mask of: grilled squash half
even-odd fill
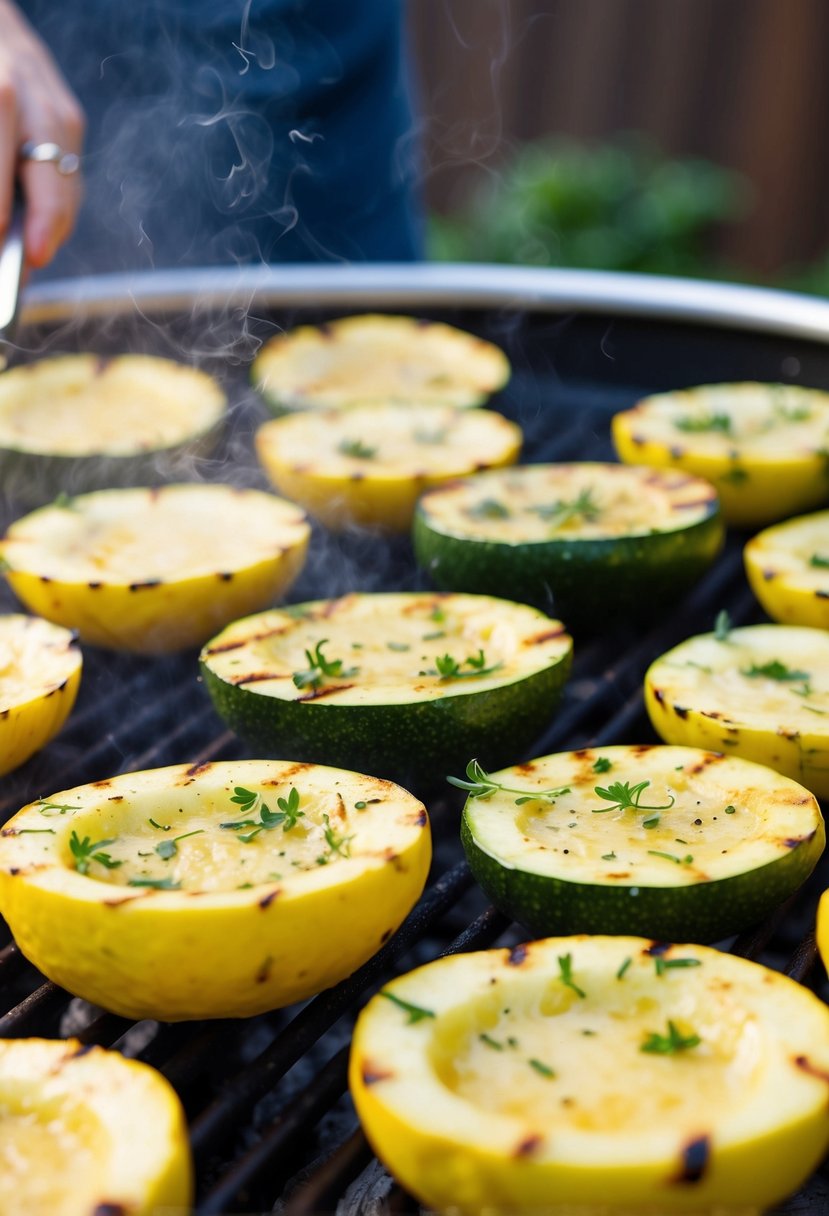
[[[514,947],[444,958],[396,979],[371,1000],[357,1021],[350,1062],[351,1091],[367,1137],[383,1162],[429,1209],[474,1213],[625,1211],[631,1213],[757,1211],[792,1193],[820,1161],[829,1144],[826,1102],[829,1071],[829,1010],[814,994],[777,972],[704,946],[655,943],[639,937],[574,937],[548,939]]]
[[[619,457],[627,463],[680,468],[709,480],[717,488],[726,522],[739,526],[763,525],[829,502],[829,465],[825,454],[829,445],[829,394],[796,386],[748,383],[703,386],[649,397],[613,418],[612,435]]]
[[[511,371],[506,357],[498,347],[476,336],[442,323],[402,316],[357,315],[316,326],[303,326],[269,339],[252,365],[252,380],[270,408],[279,413],[285,410],[342,408],[357,404],[380,403],[422,404],[431,402],[462,407],[479,405],[507,382]]]
[[[255,439],[259,458],[276,490],[305,507],[330,528],[340,530],[351,524],[374,525],[392,532],[406,532],[411,527],[416,501],[423,491],[448,480],[488,468],[514,463],[518,459],[522,437],[519,426],[493,411],[439,406],[377,405],[340,410],[314,411],[274,419],[261,426]]]
[[[811,873],[825,846],[824,825],[816,799],[807,789],[763,766],[694,748],[633,745],[555,754],[476,779],[475,765],[470,766],[469,795],[462,816],[462,839],[470,866],[481,886],[500,909],[540,936],[558,933],[636,933],[663,940],[716,941],[758,922],[800,886]]]
[[[341,980],[366,961],[397,928],[422,892],[430,860],[430,831],[424,806],[399,786],[350,772],[283,761],[241,761],[174,767],[127,774],[56,794],[21,809],[0,832],[0,907],[22,952],[49,978],[75,994],[126,1017],[170,1020],[247,1016],[301,1000]]]
[[[36,614],[77,630],[83,643],[156,655],[197,645],[228,620],[269,604],[290,586],[304,564],[310,528],[301,509],[267,493],[221,485],[183,484],[163,487],[101,491],[54,503],[15,521],[0,544],[6,576],[17,596]]]
[[[0,1211],[28,1216],[77,1216],[94,1213],[139,1216],[189,1211],[193,1191],[192,1170],[184,1113],[172,1086],[154,1069],[112,1051],[70,1040],[21,1039],[0,1041],[0,1106],[3,1130]]]
[[[750,586],[765,611],[775,620],[786,624],[801,625],[829,629],[829,511],[797,518],[764,530],[748,542],[744,550],[744,563]]]
[[[645,702],[654,729],[666,742],[708,748],[760,762],[801,783],[819,797],[829,796],[829,636],[821,630],[795,626],[758,625],[692,637],[665,653],[650,666],[645,676]]]
[[[59,491],[71,494],[119,485],[150,485],[185,477],[197,459],[211,453],[224,421],[227,398],[217,382],[203,371],[165,359],[146,355],[124,355],[109,359],[91,354],[64,355],[15,368],[0,375],[0,482],[7,497],[28,507],[51,501]]]
[[[82,658],[74,633],[41,619],[20,614],[0,615],[0,776],[21,765],[55,736],[63,726],[76,700],[82,669]]]
[[[588,463],[536,465],[485,473],[427,492],[419,502],[414,521],[415,556],[439,587],[455,590],[508,595],[547,608],[573,628],[605,622],[611,608],[614,615],[641,614],[687,591],[710,564],[722,545],[723,529],[716,492],[704,481],[680,472]]]
[[[562,625],[530,607],[491,597],[418,593],[358,594],[263,613],[231,624],[203,648],[200,661],[204,682],[221,717],[261,754],[289,755],[361,769],[419,788],[442,785],[445,774],[464,763],[474,748],[486,763],[501,763],[523,753],[546,727],[569,671],[572,644]]]

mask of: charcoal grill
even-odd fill
[[[17,361],[55,352],[90,349],[105,355],[131,349],[186,358],[222,377],[232,402],[229,432],[219,458],[194,465],[194,476],[265,486],[252,455],[251,432],[266,413],[248,386],[248,365],[260,342],[281,327],[362,311],[404,312],[450,321],[504,346],[516,372],[496,404],[525,428],[525,460],[611,459],[608,419],[645,392],[719,380],[760,379],[829,387],[829,304],[750,288],[606,274],[483,267],[364,267],[360,268],[263,268],[109,277],[35,286],[27,297]],[[392,975],[447,952],[515,943],[527,935],[488,906],[466,870],[457,837],[460,796],[449,790],[429,803],[435,838],[435,865],[424,897],[396,936],[355,976],[302,1006],[245,1021],[137,1025],[74,1000],[34,970],[9,940],[0,953],[0,1036],[77,1034],[83,1041],[115,1048],[157,1066],[178,1089],[188,1114],[198,1172],[198,1215],[280,1210],[290,1216],[314,1213],[415,1212],[419,1206],[384,1174],[364,1142],[346,1092],[346,1065],[350,1027],[364,1000]],[[1,783],[2,820],[32,799],[123,771],[168,764],[239,758],[252,754],[219,722],[197,677],[194,652],[156,661],[87,650],[80,698],[66,729],[47,749]],[[709,629],[722,607],[740,624],[763,619],[741,572],[742,536],[731,534],[721,558],[687,598],[644,631],[608,621],[605,630],[577,640],[574,669],[560,709],[533,752],[655,740],[642,707],[641,680],[648,661],[689,634]],[[316,529],[307,569],[291,594],[292,601],[346,591],[423,587],[408,544],[356,531],[336,539]],[[829,999],[812,932],[817,895],[829,881],[826,861],[803,890],[764,924],[721,946],[789,973]],[[829,1176],[820,1170],[778,1213],[829,1213]],[[6,522],[16,508],[4,502]],[[6,589],[2,605],[16,606]]]

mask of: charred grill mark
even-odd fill
[[[14,828],[9,828],[7,827],[0,830],[0,837],[14,837],[19,834],[18,830]]]
[[[80,1058],[88,1054],[95,1049],[95,1044],[80,1044],[70,1052],[69,1052],[66,1058],[71,1060]]]
[[[231,676],[229,682],[235,686],[240,686],[245,684],[252,683],[289,678],[288,673],[269,672],[254,672],[237,676]]]
[[[91,1216],[127,1216],[127,1210],[121,1203],[105,1201],[97,1204]]]
[[[282,635],[290,630],[295,623],[292,621],[285,624],[257,633],[251,634],[239,641],[229,642],[208,648],[205,652],[208,656],[238,649],[269,638]]]
[[[51,576],[41,575],[40,580],[43,584],[47,585],[52,582]]]
[[[816,590],[815,593],[816,598],[823,599],[829,599],[829,591],[823,590]]]
[[[508,965],[515,967],[521,966],[527,958],[529,951],[526,943],[520,943],[511,948],[508,952],[507,957],[507,961]]]
[[[794,1058],[794,1063],[797,1068],[810,1075],[829,1084],[829,1071],[821,1069],[812,1064],[808,1057],[804,1055],[799,1055]]]
[[[516,1146],[513,1151],[512,1156],[519,1159],[529,1157],[535,1154],[540,1148],[543,1143],[543,1137],[537,1134],[530,1134],[522,1139]]]
[[[256,974],[255,981],[258,984],[263,984],[267,982],[271,974],[273,963],[273,957],[266,957]]]
[[[525,639],[523,645],[528,646],[538,645],[547,641],[566,636],[566,630],[563,624],[558,627],[559,628],[548,630]]]
[[[110,778],[108,779],[103,779],[90,783],[93,788],[99,789],[103,789],[110,788],[112,784],[112,779]]]
[[[113,361],[112,357],[108,356],[99,355],[96,360],[93,369],[93,376],[97,378],[103,375],[111,365]]]
[[[678,1183],[688,1183],[693,1184],[699,1182],[707,1170],[711,1155],[711,1143],[709,1134],[703,1134],[688,1141],[680,1150],[681,1164],[680,1170],[673,1180]]]
[[[139,591],[152,589],[162,585],[163,580],[157,578],[138,582],[130,583],[127,589],[131,592],[139,592]]]
[[[280,888],[276,888],[271,891],[268,894],[258,901],[258,906],[265,911],[276,899],[280,893]]]
[[[685,449],[678,445],[674,445],[669,448],[670,456],[674,459],[680,459],[684,454]]]
[[[212,761],[204,761],[190,766],[186,771],[185,775],[189,778],[195,777],[209,770],[212,766]]]
[[[118,802],[124,800],[124,795],[114,795],[108,797],[107,801],[113,801]]]
[[[232,580],[234,576],[233,572],[217,572],[217,578],[221,581],[227,582]]]
[[[382,1081],[393,1078],[395,1074],[392,1070],[385,1069],[373,1064],[369,1061],[364,1061],[361,1067],[361,1078],[364,1084],[369,1087]]]
[[[416,826],[422,827],[426,825],[428,818],[425,808],[424,808],[417,812],[412,822]]]
[[[764,569],[762,572],[762,577],[764,581],[771,581],[777,577],[777,571],[772,569]]]
[[[522,775],[530,774],[534,772],[536,767],[535,763],[532,761],[527,761],[516,766],[516,772]]]
[[[351,473],[349,479],[351,482],[358,483],[366,479],[366,475],[364,471],[359,470]]]
[[[705,757],[695,764],[687,768],[686,771],[689,775],[697,775],[703,772],[709,766],[725,759],[722,753],[707,753]]]
[[[807,844],[813,840],[815,836],[815,830],[800,837],[789,837],[782,840],[783,846],[789,849],[793,849],[798,847],[803,844]]]
[[[697,499],[672,504],[672,509],[676,511],[695,509],[701,507],[710,507],[713,501],[713,495],[707,495]]]
[[[686,707],[678,705],[674,705],[673,708],[676,715],[683,720],[687,718],[690,710]]]
[[[668,952],[671,948],[671,943],[654,941],[647,947],[643,950],[643,954],[649,957],[656,957],[661,956]]]
[[[92,581],[87,584],[89,590],[95,591],[101,589],[102,585],[101,581]]]
[[[295,699],[298,702],[306,702],[318,700],[355,687],[353,683],[347,683],[316,690]]]
[[[615,879],[622,880],[627,879],[631,877],[631,872],[615,872],[613,873],[608,873],[606,877],[610,879]]]
[[[647,441],[646,437],[636,434],[631,434],[630,439],[633,444],[638,447],[645,445]]]

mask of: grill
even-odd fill
[[[709,381],[740,379],[787,380],[829,389],[829,306],[763,291],[600,275],[470,268],[389,267],[331,272],[327,269],[153,275],[137,281],[85,280],[32,290],[20,343],[26,356],[89,348],[104,355],[130,349],[190,358],[221,377],[232,401],[231,425],[220,460],[199,464],[194,475],[265,486],[252,457],[251,433],[265,412],[248,387],[248,362],[259,341],[279,327],[370,309],[409,312],[457,324],[503,345],[516,371],[496,404],[525,428],[525,460],[611,459],[608,418],[644,392]],[[425,896],[397,934],[354,977],[303,1005],[253,1019],[168,1025],[129,1022],[73,999],[34,970],[9,941],[0,952],[0,1036],[77,1035],[82,1041],[114,1048],[155,1065],[178,1089],[188,1114],[198,1175],[197,1214],[282,1210],[285,1214],[418,1211],[417,1202],[393,1183],[370,1154],[346,1094],[346,1066],[350,1028],[362,1003],[392,975],[445,953],[516,943],[526,935],[490,907],[470,879],[457,838],[460,798],[448,792],[429,802],[436,858]],[[222,726],[197,679],[194,653],[156,661],[87,650],[80,697],[66,729],[46,750],[4,781],[0,801],[3,820],[33,798],[123,771],[252,755]],[[610,601],[606,629],[576,639],[575,666],[559,710],[533,753],[655,739],[643,711],[640,683],[648,661],[689,634],[709,629],[724,606],[740,625],[762,619],[741,572],[742,536],[731,535],[721,558],[687,599],[645,630],[614,623]],[[337,539],[315,529],[308,566],[289,598],[295,600],[358,591],[423,587],[407,543],[356,532]],[[769,921],[721,946],[784,971],[829,999],[812,932],[816,898],[829,879],[826,860],[804,889]],[[829,1212],[829,1177],[819,1172],[778,1213]],[[5,590],[3,608],[15,606]]]

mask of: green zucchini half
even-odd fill
[[[107,359],[90,353],[55,357],[12,369],[0,375],[0,476],[5,494],[15,502],[30,507],[51,501],[61,492],[72,495],[91,490],[130,485],[157,485],[186,475],[195,459],[209,455],[217,441],[226,410],[226,396],[216,381],[205,372],[167,359],[144,355],[125,355]]]
[[[716,941],[757,922],[806,881],[824,848],[824,826],[816,800],[807,789],[761,765],[693,748],[638,745],[555,754],[493,774],[469,794],[462,817],[462,839],[473,874],[496,905],[539,936],[554,933],[639,933],[662,940]]]
[[[724,531],[715,490],[706,482],[681,472],[598,463],[532,465],[483,473],[434,489],[421,497],[414,520],[415,557],[439,587],[459,591],[509,595],[551,611],[575,629],[604,621],[611,605],[614,615],[639,615],[682,594],[700,577],[722,547]]]
[[[204,646],[201,656],[202,677],[219,713],[259,754],[314,760],[397,780],[421,788],[437,785],[474,750],[493,765],[524,753],[547,725],[569,671],[572,644],[562,625],[530,607],[488,597],[410,593],[357,594],[270,611],[235,622]]]

